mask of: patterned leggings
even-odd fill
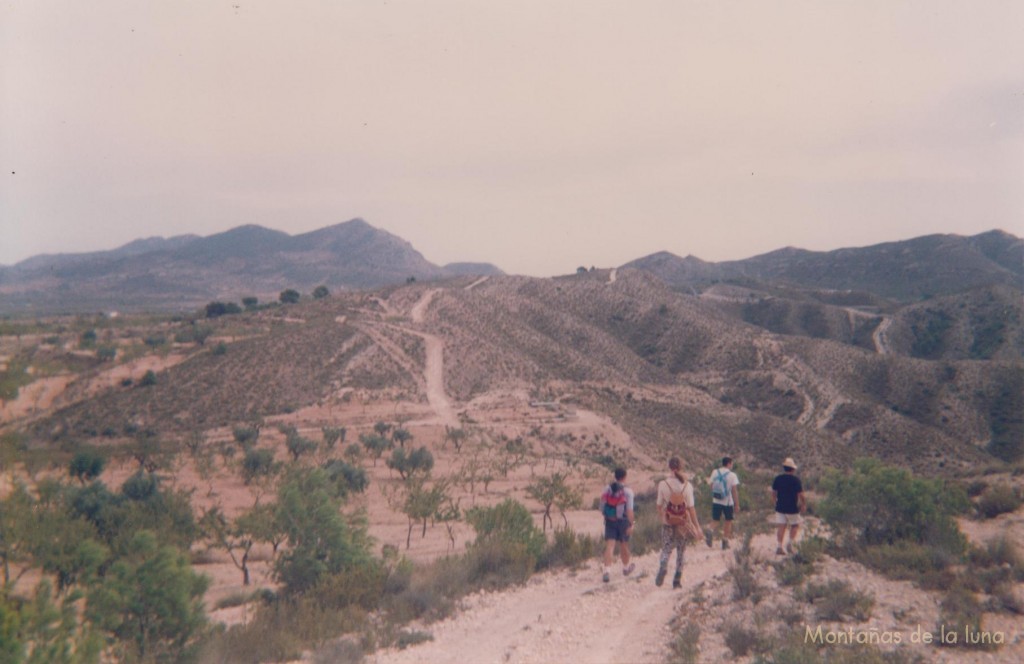
[[[674,548],[677,553],[676,568],[677,573],[681,572],[683,566],[686,541],[684,537],[678,534],[675,526],[663,525],[661,531],[662,548],[659,559],[659,567],[666,570],[673,550]]]

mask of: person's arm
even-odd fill
[[[733,501],[734,513],[738,513],[740,510],[739,504],[738,485],[733,485],[731,490]]]
[[[798,510],[801,514],[805,511],[806,505],[805,495],[803,491],[801,491],[797,494]]]
[[[701,527],[696,510],[694,506],[689,506],[688,509],[689,514],[690,522],[694,524],[695,532],[700,535],[701,531]]]

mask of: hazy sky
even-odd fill
[[[10,264],[37,253],[109,249],[145,235],[210,234],[249,222],[297,234],[358,216],[409,241],[434,263],[467,260],[492,262],[509,272],[542,276],[571,272],[579,265],[614,266],[661,249],[711,260],[738,259],[786,246],[821,249],[866,245],[936,232],[970,234],[997,228],[1024,235],[1024,4],[1021,0],[827,1],[386,0],[150,0],[0,0],[0,264]]]

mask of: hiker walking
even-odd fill
[[[659,559],[659,568],[655,578],[655,584],[660,587],[663,583],[667,572],[668,562],[674,549],[677,553],[675,573],[673,579],[673,589],[681,588],[681,577],[684,560],[684,550],[689,539],[699,539],[701,531],[694,505],[693,485],[682,475],[682,461],[677,457],[673,457],[667,464],[673,475],[660,482],[658,486],[656,506],[662,522],[661,535],[662,547]]]
[[[729,543],[732,533],[732,526],[735,515],[739,512],[738,487],[740,482],[736,473],[732,471],[733,461],[732,457],[724,456],[722,460],[721,467],[713,471],[709,479],[712,496],[712,523],[710,527],[704,530],[705,542],[711,547],[714,534],[718,529],[719,524],[723,517],[726,522],[723,528],[721,545],[723,550],[730,548]]]
[[[629,540],[635,522],[634,507],[634,491],[624,484],[628,472],[623,468],[617,468],[614,472],[615,481],[606,487],[601,496],[601,508],[605,522],[605,547],[603,559],[603,582],[609,582],[615,544],[619,543],[619,551],[622,564],[622,575],[627,576],[635,570],[635,563],[630,562]]]
[[[783,474],[778,475],[774,480],[771,489],[775,503],[775,512],[774,521],[777,525],[777,540],[778,544],[776,554],[781,555],[788,553],[793,554],[793,544],[797,536],[802,519],[800,514],[805,510],[806,503],[800,478],[795,473],[798,466],[790,456],[783,461]],[[783,548],[787,526],[790,534],[789,543]]]

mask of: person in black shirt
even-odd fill
[[[795,473],[797,466],[792,458],[786,458],[783,464],[783,474],[778,475],[774,480],[771,488],[775,504],[775,514],[774,521],[777,525],[777,536],[778,546],[776,551],[777,555],[784,555],[788,552],[793,554],[793,543],[796,539],[799,527],[802,522],[801,514],[806,506],[801,480]],[[787,526],[790,532],[789,544],[783,548]]]

